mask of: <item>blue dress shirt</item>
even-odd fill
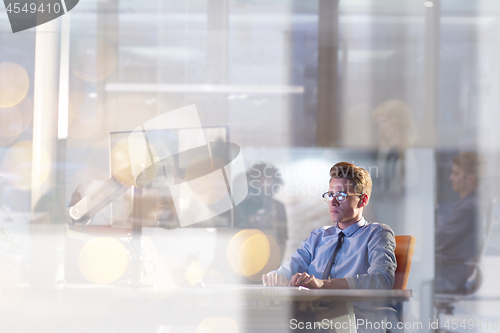
[[[396,267],[395,248],[395,238],[392,229],[387,225],[376,223],[369,223],[363,218],[356,223],[343,230],[335,226],[328,226],[313,230],[308,239],[302,242],[301,247],[292,255],[289,262],[283,265],[275,272],[283,275],[289,280],[295,273],[304,272],[321,279],[324,271],[338,240],[338,233],[344,232],[345,236],[341,247],[337,255],[331,271],[331,278],[346,278],[350,289],[392,289],[394,281]]]

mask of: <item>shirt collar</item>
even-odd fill
[[[464,198],[464,199],[470,197],[477,197],[477,190],[473,190],[469,192]]]
[[[335,228],[335,234],[337,235],[342,231],[346,237],[350,237],[351,236],[362,227],[367,223],[363,216],[359,221],[343,230],[341,229],[336,225]]]

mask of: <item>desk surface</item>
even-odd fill
[[[67,332],[75,328],[98,327],[103,329],[108,327],[119,328],[121,332],[157,332],[156,325],[170,325],[174,327],[186,327],[186,332],[193,332],[204,319],[225,317],[234,319],[240,327],[242,332],[246,332],[245,327],[286,327],[293,316],[292,303],[299,301],[353,302],[360,301],[407,301],[412,294],[411,290],[311,290],[303,288],[248,286],[228,286],[197,288],[184,288],[158,291],[151,287],[141,287],[135,288],[89,285],[68,285],[50,288],[22,286],[1,288],[0,311],[8,311],[8,315],[0,324],[0,332],[13,332],[35,330],[41,332]],[[256,332],[250,328],[247,332]]]
[[[156,299],[174,299],[181,298],[187,300],[212,299],[222,300],[227,299],[257,300],[302,301],[322,300],[380,301],[386,300],[407,301],[412,295],[412,290],[369,290],[351,289],[341,290],[337,289],[329,290],[309,289],[302,287],[265,287],[257,285],[243,285],[211,286],[201,288],[184,288],[158,289],[148,286],[134,288],[92,285],[67,285],[53,288],[35,287],[4,287],[6,288],[23,289],[23,293],[30,295],[56,295],[66,298],[83,298],[94,297],[112,299],[135,299],[139,298]]]
[[[218,298],[233,297],[239,297],[251,300],[263,300],[290,300],[294,301],[303,300],[332,300],[373,301],[390,300],[407,301],[412,295],[412,290],[355,290],[351,289],[343,290],[326,290],[310,289],[299,287],[273,287],[251,286],[225,286],[223,287],[209,287],[192,289],[179,289],[175,292],[186,297],[203,295],[208,297],[217,295]]]

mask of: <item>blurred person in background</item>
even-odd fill
[[[412,110],[402,101],[394,99],[390,99],[379,105],[372,113],[374,121],[378,130],[379,141],[377,155],[377,164],[379,168],[378,174],[374,181],[375,183],[376,204],[374,207],[378,212],[375,216],[384,216],[384,223],[388,224],[394,230],[396,234],[402,233],[402,222],[405,218],[405,197],[409,192],[409,187],[414,186],[418,181],[414,175],[405,170],[405,166],[412,165],[416,165],[417,161],[413,153],[409,150],[414,144],[418,136],[416,126],[413,120]],[[384,213],[391,210],[391,214]]]
[[[262,162],[255,163],[247,170],[248,194],[246,198],[235,208],[235,227],[242,229],[258,229],[266,234],[271,236],[278,242],[281,258],[285,251],[287,236],[287,221],[285,208],[284,204],[274,198],[274,196],[280,189],[283,184],[278,169],[271,165]]]
[[[278,169],[271,165],[261,162],[253,163],[247,171],[237,176],[242,178],[246,177],[248,188],[248,194],[244,200],[233,209],[234,228],[217,228],[217,246],[215,250],[215,258],[208,275],[203,279],[206,284],[261,284],[261,278],[262,274],[279,265],[286,247],[287,235],[287,218],[284,204],[274,198],[275,193],[279,192],[283,183]],[[268,259],[264,261],[265,251],[255,252],[252,257],[252,251],[248,252],[247,248],[250,244],[257,245],[251,240],[264,239],[260,235],[267,237],[269,247]]]
[[[453,190],[459,194],[460,198],[454,205],[452,211],[446,214],[438,214],[436,220],[435,257],[435,292],[442,293],[467,293],[466,283],[475,273],[481,254],[483,230],[481,220],[482,210],[478,190],[481,177],[483,173],[484,161],[482,156],[475,152],[462,152],[454,157],[452,169],[449,179],[452,184]]]

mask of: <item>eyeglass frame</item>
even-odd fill
[[[335,193],[328,191],[324,193],[323,192],[322,197],[325,201],[325,202],[329,203],[333,201],[333,197],[339,203],[341,203],[346,202],[349,195],[358,195],[356,196],[362,195],[366,195],[363,193],[346,193],[342,191],[339,191]],[[337,194],[340,194],[344,199],[341,201],[337,199]],[[327,199],[331,196],[331,200]],[[328,196],[325,195],[329,194],[328,195]]]

